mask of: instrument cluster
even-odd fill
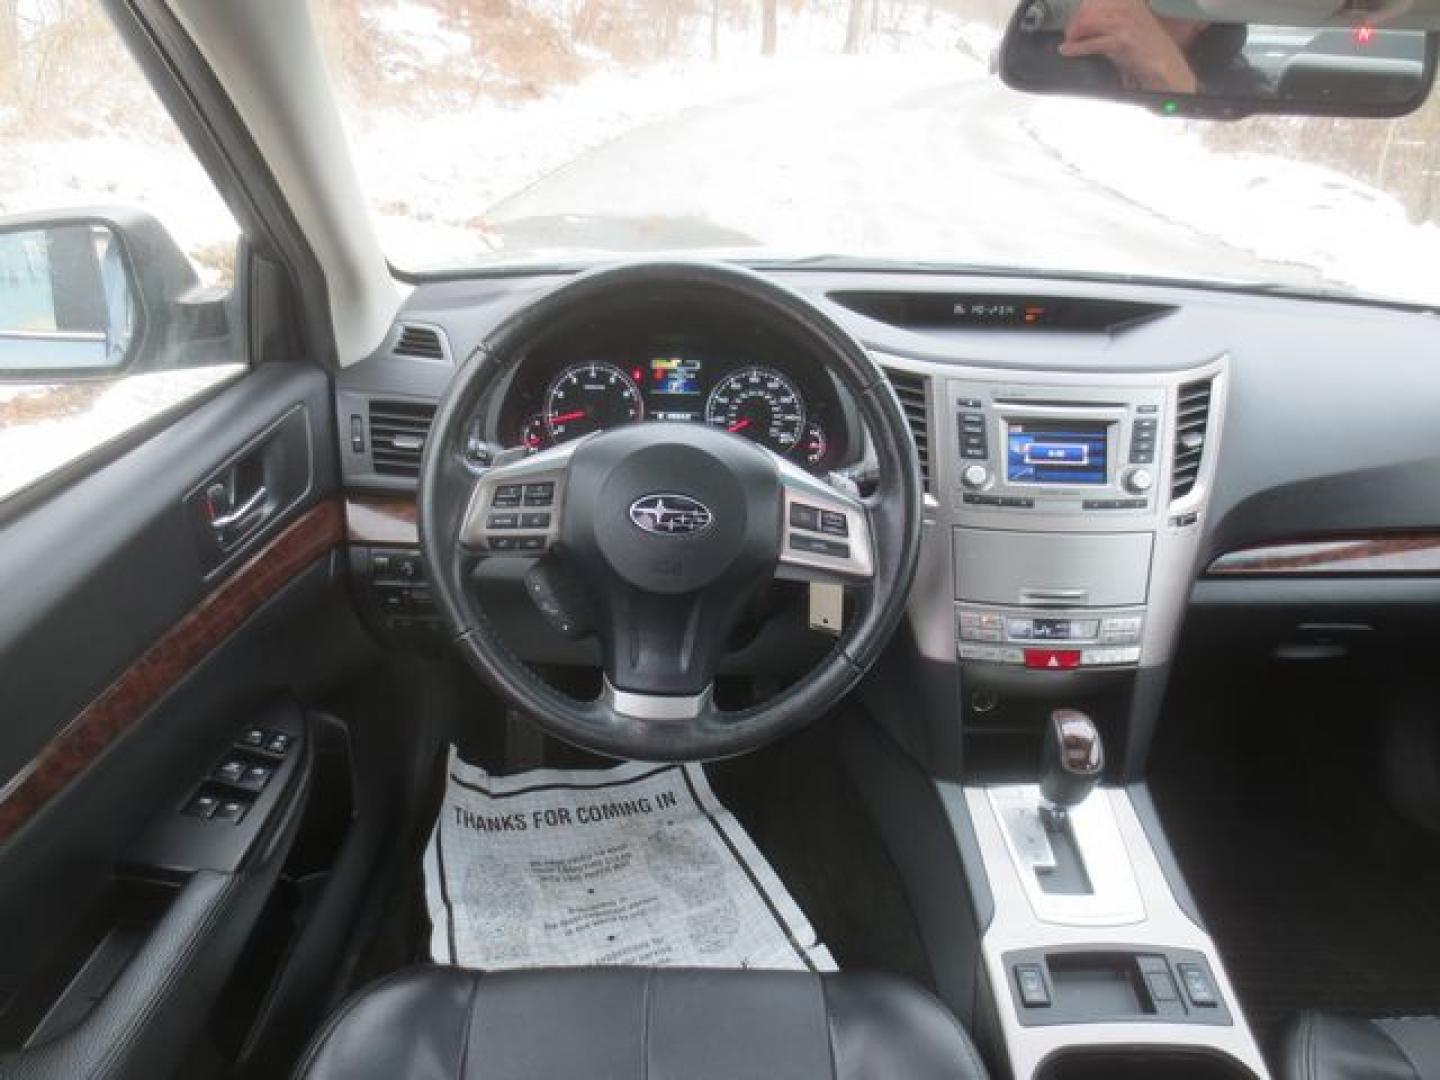
[[[771,358],[685,340],[651,339],[628,344],[617,343],[582,355],[531,356],[521,368],[504,400],[499,421],[501,442],[508,446],[522,445],[532,453],[595,432],[631,423],[661,421],[704,423],[753,440],[815,472],[828,471],[846,462],[849,449],[848,425],[832,380],[812,362],[778,363]]]

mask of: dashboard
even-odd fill
[[[1162,685],[1187,610],[1222,613],[1265,612],[1279,635],[1301,624],[1386,623],[1380,605],[1440,590],[1440,451],[1434,418],[1440,408],[1440,318],[1428,311],[1212,288],[888,271],[796,270],[769,274],[850,330],[882,367],[911,423],[930,504],[908,626],[914,652],[941,671],[962,667],[967,685],[1025,678],[1031,663],[1099,679],[1131,676]],[[689,308],[651,296],[622,310],[591,310],[517,359],[501,388],[472,421],[477,441],[535,450],[616,425],[669,421],[713,425],[759,441],[811,471],[863,473],[867,438],[851,403],[798,337],[711,306]],[[336,414],[353,549],[368,545],[388,558],[415,545],[415,488],[427,426],[457,367],[504,320],[568,277],[554,274],[427,282],[417,287],[380,349],[336,378]],[[490,610],[515,629],[522,654],[539,662],[584,663],[583,644],[557,641],[539,621],[519,576],[512,582],[498,563],[486,570]],[[780,663],[795,641],[808,641],[801,609],[799,636],[780,644],[758,639],[735,670]],[[1340,539],[1368,557],[1336,568],[1323,551],[1293,546]],[[380,617],[412,624],[416,608],[378,598]],[[1404,548],[1402,580],[1369,555]],[[948,696],[925,714],[954,716]],[[391,581],[373,566],[368,580]]]
[[[631,325],[587,326],[583,334],[559,336],[554,344],[525,356],[510,380],[493,421],[483,415],[475,418],[473,436],[533,453],[599,431],[633,423],[666,421],[710,425],[752,440],[815,473],[826,472],[848,464],[863,441],[854,434],[855,419],[842,403],[833,380],[811,357],[782,334],[765,328],[724,326],[710,313],[698,312],[684,319],[668,312],[657,317],[653,325],[637,330]]]

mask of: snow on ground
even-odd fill
[[[684,58],[635,70],[609,63],[578,83],[558,87],[540,98],[520,101],[478,100],[464,109],[378,110],[357,102],[342,102],[359,169],[377,215],[382,244],[396,265],[414,269],[463,266],[495,256],[501,242],[484,218],[486,210],[600,146],[638,128],[735,97],[750,98],[820,85],[852,86],[859,81],[901,78],[913,64],[943,63],[962,75],[980,76],[998,34],[939,11],[929,20],[919,5],[906,8],[898,26],[866,39],[866,52],[852,56],[842,55],[844,22],[811,11],[781,14],[777,57],[759,56],[759,26],[725,26],[718,59],[710,60],[708,35],[691,42]]]
[[[239,363],[136,375],[110,381],[63,385],[0,385],[0,500],[85,452],[109,442],[130,429],[242,372],[245,366]]]
[[[1440,227],[1410,223],[1399,201],[1378,189],[1329,168],[1272,155],[1249,153],[1217,153],[1204,145],[1196,125],[1104,103],[1050,98],[1038,99],[1024,121],[1028,130],[1071,168],[1155,213],[1266,259],[1314,267],[1337,285],[1388,297],[1435,303],[1440,265]]]

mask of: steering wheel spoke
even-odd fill
[[[570,463],[577,443],[571,442],[512,463],[497,465],[487,470],[475,482],[459,528],[458,542],[465,551],[479,557],[538,557],[553,549],[560,537]]]
[[[857,583],[871,580],[875,572],[873,530],[868,506],[859,498],[800,469],[792,463],[776,457],[783,497],[782,542],[776,576],[783,579],[829,583]]]

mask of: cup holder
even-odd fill
[[[1157,1076],[1169,1080],[1258,1080],[1252,1071],[1234,1059],[1220,1052],[1199,1048],[1171,1047],[1079,1048],[1061,1051],[1045,1060],[1035,1074],[1036,1080],[1154,1080]]]

